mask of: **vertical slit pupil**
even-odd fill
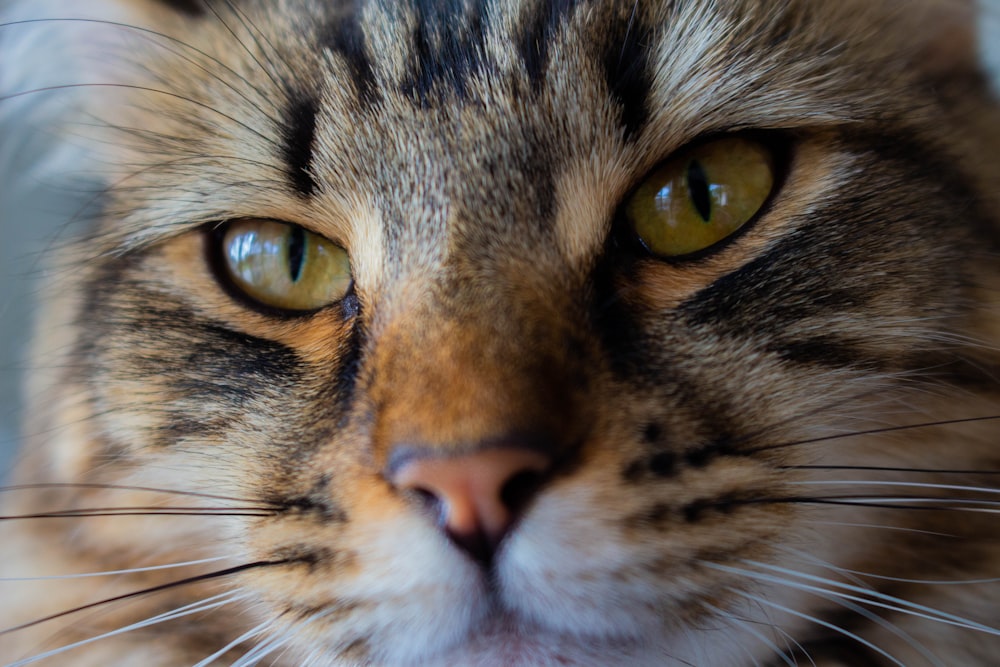
[[[709,184],[707,175],[699,161],[693,160],[688,167],[686,175],[690,196],[696,210],[704,222],[709,222],[711,218],[711,197]]]
[[[294,283],[298,282],[302,274],[306,256],[306,245],[307,241],[305,231],[299,227],[293,227],[289,233],[288,246],[288,264],[291,281]]]

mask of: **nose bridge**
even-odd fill
[[[385,322],[373,343],[369,359],[369,394],[375,414],[374,445],[383,460],[391,448],[402,445],[429,448],[450,454],[513,436],[559,439],[574,410],[576,387],[570,387],[571,364],[567,354],[565,314],[545,300],[523,295],[513,296],[468,289],[406,309],[397,309],[390,322]]]

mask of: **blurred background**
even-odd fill
[[[75,231],[70,222],[91,197],[84,182],[60,182],[34,177],[28,167],[41,156],[49,155],[52,139],[43,126],[26,136],[22,119],[14,130],[5,113],[0,115],[0,481],[7,476],[18,438],[21,377],[26,365],[25,354],[32,317],[32,305],[38,293],[38,285],[46,269],[46,262],[53,248],[72,236]],[[1000,0],[980,0],[984,10],[981,40],[985,58],[996,79],[1000,83]],[[18,67],[17,63],[3,62],[0,67]]]

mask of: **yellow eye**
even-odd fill
[[[268,220],[248,219],[234,222],[227,226],[222,239],[222,257],[224,267],[233,284],[248,297],[264,305],[291,311],[309,311],[324,307],[345,297],[351,286],[352,278],[349,258],[345,250],[331,242],[298,226]]]
[[[773,153],[762,144],[745,138],[730,137],[697,146],[680,154],[659,166],[648,176],[626,202],[625,213],[635,232],[649,251],[661,257],[680,257],[705,250],[732,235],[756,215],[770,196],[776,180]]]

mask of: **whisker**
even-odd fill
[[[839,591],[826,589],[766,574],[762,572],[718,564],[708,563],[709,567],[735,574],[782,585],[794,585],[802,590],[836,596],[845,599],[902,613],[932,621],[976,631],[995,636],[1000,636],[1000,629],[993,628],[969,619],[935,609],[881,592],[796,571],[791,569],[756,561],[743,561],[748,565],[840,589],[859,594],[853,595]]]
[[[827,562],[812,555],[790,547],[784,547],[784,550],[802,559],[811,561],[827,569],[844,574],[855,575],[866,578],[903,583],[941,586],[990,584],[1000,582],[1000,577],[996,578],[956,580],[935,580],[902,578],[882,575],[840,567]]]
[[[894,531],[946,538],[957,538],[958,535],[914,528],[881,524],[859,523],[822,520],[814,520],[810,522],[815,525],[826,525],[847,527],[877,529],[887,531]]]
[[[900,638],[922,655],[935,667],[947,667],[921,643],[911,635],[895,624],[867,609],[857,604],[850,602],[835,594],[828,595],[815,593],[819,596],[863,617],[885,629]],[[791,587],[800,588],[792,582],[788,582]]]
[[[257,664],[265,658],[289,643],[293,640],[294,636],[291,632],[287,632],[282,635],[264,643],[256,647],[233,664],[232,667],[250,667]]]
[[[1000,470],[943,469],[899,467],[877,466],[824,465],[817,465],[789,465],[775,466],[780,470],[848,470],[882,472],[898,472],[928,474],[980,475],[1000,475]]]
[[[729,620],[739,628],[757,639],[766,646],[786,664],[790,667],[798,667],[788,654],[777,646],[771,639],[755,628],[752,625],[747,619],[742,619],[731,613],[723,610],[707,602],[702,604],[703,607],[713,612],[721,618]]]
[[[263,90],[238,72],[207,52],[181,39],[159,31],[118,21],[88,18],[64,18],[55,17],[49,18],[26,19],[0,23],[0,29],[11,26],[39,23],[89,23],[121,28],[161,39],[166,40],[198,55],[235,77],[248,88],[253,90],[263,99],[268,99]],[[240,90],[197,61],[175,51],[169,49],[161,44],[157,45],[182,58],[210,75],[218,81],[237,94],[265,117],[274,122],[275,119]]]
[[[265,632],[275,624],[276,620],[269,620],[261,624],[241,635],[225,646],[221,649],[197,663],[194,667],[207,667],[213,662],[241,644],[254,638]]]
[[[9,521],[35,519],[83,518],[117,516],[220,516],[224,517],[245,516],[273,516],[277,510],[273,508],[260,508],[256,507],[240,508],[157,507],[107,507],[105,508],[91,508],[11,515],[0,515],[0,521]]]
[[[282,633],[255,647],[230,666],[233,667],[249,667],[255,665],[268,656],[290,643],[294,638],[296,633],[302,628],[314,623],[336,612],[338,608],[332,608],[315,613],[307,619],[285,629]]]
[[[827,590],[776,577],[771,583],[775,583],[819,596],[869,620],[902,639],[930,662],[938,667],[945,667],[942,662],[914,637],[895,624],[856,603],[857,602],[868,605],[879,607],[913,616],[925,617],[910,611],[845,594],[838,591]],[[845,587],[859,590],[871,594],[876,592],[869,589],[842,584]],[[793,575],[806,576],[808,575],[783,568],[775,568]],[[818,581],[837,586],[839,582],[817,577]],[[768,577],[756,577],[749,571],[745,573],[752,578],[770,581]],[[754,561],[743,561],[749,564],[767,567],[765,564]],[[928,619],[937,621],[940,619]]]
[[[115,596],[60,612],[18,625],[0,631],[1,636],[39,625],[53,620],[91,609],[114,603],[202,582],[234,575],[249,570],[292,563],[295,559],[286,559],[277,561],[259,561],[182,579]]]
[[[831,441],[853,437],[874,435],[912,430],[923,428],[928,428],[1000,420],[1000,415],[986,416],[943,420],[865,430],[825,436],[769,445],[743,450],[743,453],[752,453]]]
[[[102,88],[100,87],[127,89],[158,94],[177,99],[194,105],[212,112],[245,129],[271,145],[277,146],[276,140],[233,117],[208,104],[180,94],[156,88],[134,84],[89,82],[85,83],[64,84],[41,87],[0,96],[0,103],[28,95],[54,91],[93,87]]]
[[[285,71],[294,71],[294,69],[264,31],[260,29],[254,21],[231,0],[222,0],[227,7],[247,31],[253,41],[260,49],[263,56],[274,72],[280,69],[268,53],[268,48],[283,67]]]
[[[108,490],[114,490],[148,492],[220,500],[248,503],[263,502],[258,500],[229,496],[191,491],[142,486],[92,483],[35,483],[33,484],[23,484],[0,487],[0,493],[30,490],[61,489]]]
[[[863,495],[853,495],[765,497],[761,498],[729,499],[717,502],[700,504],[698,508],[723,508],[738,505],[769,504],[811,504],[889,509],[907,509],[925,511],[972,511],[988,513],[1000,513],[1000,501],[995,501],[960,498],[929,498],[925,496],[911,496],[897,495],[893,496]],[[931,503],[954,503],[954,505],[931,505]],[[914,503],[908,505],[901,503]]]
[[[13,663],[6,667],[20,667],[62,654],[77,648],[108,638],[161,623],[221,607],[248,598],[248,595],[238,595],[233,592],[227,592],[166,612],[157,615],[112,631],[63,646]]]
[[[757,595],[742,591],[734,591],[739,595],[775,609],[817,624],[832,630],[849,638],[876,652],[899,667],[906,667],[903,663],[875,644],[846,629],[812,615],[800,612]]]
[[[206,1],[205,5],[218,21],[233,38],[240,48],[251,58],[258,68],[271,82],[276,88],[280,90],[284,89],[281,83],[277,80],[269,69],[264,66],[254,53],[250,50],[246,44],[226,21],[213,5],[213,3]],[[269,64],[273,65],[268,58]],[[260,44],[254,39],[255,43]],[[251,37],[253,38],[252,32]]]
[[[58,575],[31,577],[16,577],[0,578],[0,582],[17,582],[74,579],[123,575],[182,568],[226,560],[227,556],[210,558],[162,565],[108,571],[63,575]]]
[[[976,487],[970,486],[898,481],[882,480],[799,480],[785,483],[790,486],[871,486],[881,486],[911,488],[922,488],[955,491],[964,491],[988,494],[1000,494],[1000,489],[988,487]]]

